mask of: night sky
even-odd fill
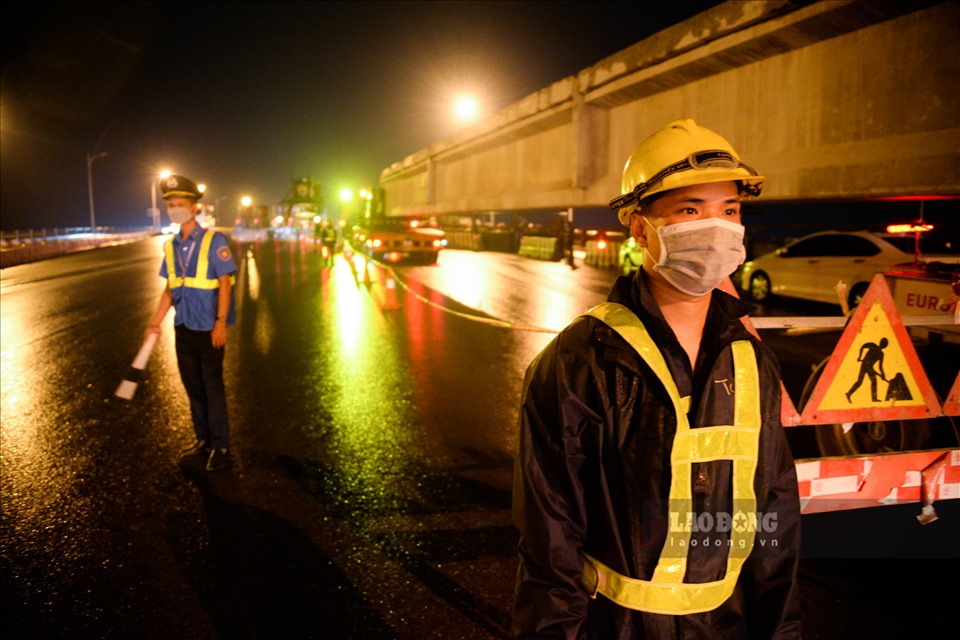
[[[165,167],[209,185],[204,202],[234,203],[247,194],[258,204],[274,205],[289,192],[292,178],[309,175],[333,195],[342,187],[374,186],[383,168],[456,132],[451,101],[460,92],[476,95],[489,115],[539,89],[590,66],[664,28],[702,12],[720,2],[526,2],[6,3],[2,8],[2,229],[88,225],[87,156],[108,153],[92,162],[97,225],[145,226],[152,177]]]

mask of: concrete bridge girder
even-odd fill
[[[958,95],[960,3],[950,2],[726,2],[520,100],[494,116],[384,169],[381,179],[387,215],[402,215],[605,206],[618,192],[623,163],[642,138],[673,119],[689,116],[727,136],[747,162],[767,176],[764,201],[835,200],[877,197],[960,194],[960,99]]]

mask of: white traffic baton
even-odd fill
[[[139,351],[133,361],[125,377],[116,390],[115,395],[120,398],[128,400],[132,399],[138,386],[140,377],[150,357],[159,337],[159,333],[152,333],[146,337]]]

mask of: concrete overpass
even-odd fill
[[[960,4],[956,2],[800,1],[728,1],[519,100],[494,116],[389,166],[381,174],[385,214],[394,216],[603,207],[618,193],[623,166],[633,149],[647,135],[677,117],[691,117],[727,137],[747,162],[767,176],[763,202],[834,201],[853,199],[960,195]]]

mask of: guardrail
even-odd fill
[[[19,230],[0,232],[0,268],[4,268],[49,258],[77,251],[138,240],[160,232],[153,227],[123,228],[109,227],[67,227],[63,228]]]

